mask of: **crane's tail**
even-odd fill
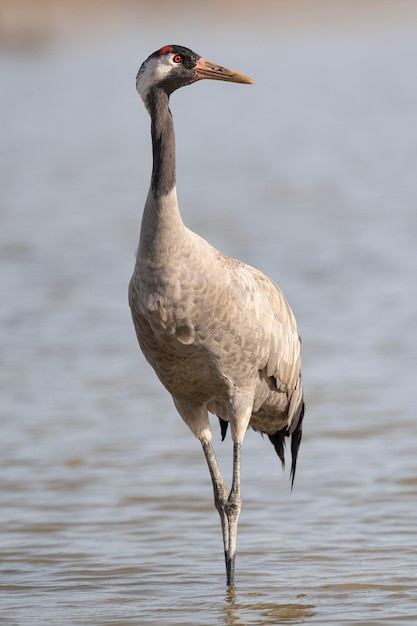
[[[297,463],[298,453],[302,437],[302,425],[305,409],[304,401],[302,401],[299,410],[298,418],[296,418],[291,425],[296,427],[293,430],[287,427],[279,431],[272,435],[268,435],[269,438],[275,449],[282,464],[283,470],[285,467],[285,458],[284,454],[285,444],[285,437],[291,436],[291,453],[292,459],[290,475],[291,485],[291,490],[293,487]]]
[[[292,459],[290,476],[291,484],[291,489],[292,491],[295,476],[297,461],[298,453],[302,438],[302,426],[305,409],[305,404],[302,400],[299,416],[295,430],[291,433],[291,453]]]
[[[228,422],[219,417],[220,426],[221,430],[221,438],[223,442],[225,439],[228,427]]]

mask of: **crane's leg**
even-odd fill
[[[240,468],[241,442],[234,443],[233,456],[233,477],[232,486],[229,494],[218,465],[211,442],[201,441],[202,445],[211,476],[213,487],[215,505],[219,513],[221,521],[225,556],[227,583],[228,586],[234,586],[234,580],[236,549],[238,520],[241,508],[240,483]]]
[[[228,532],[228,536],[226,556],[226,565],[227,585],[230,587],[234,586],[235,562],[236,552],[237,536],[238,520],[241,508],[240,481],[240,471],[241,443],[235,441],[233,451],[233,477],[231,490],[224,506],[224,510],[227,518]]]
[[[234,580],[237,536],[238,522],[242,501],[240,493],[240,479],[241,447],[250,419],[252,413],[254,394],[253,390],[239,390],[236,388],[234,395],[230,398],[228,410],[230,421],[233,444],[233,473],[232,484],[230,492],[224,507],[228,522],[228,532],[229,536],[227,544],[228,548],[226,555],[227,586],[234,587]]]
[[[227,583],[229,587],[234,587],[234,578],[238,520],[241,508],[240,483],[240,471],[241,445],[250,419],[253,403],[253,392],[235,390],[235,394],[231,397],[228,409],[234,445],[233,452],[233,471],[232,486],[229,494],[216,459],[211,441],[211,433],[206,406],[197,405],[174,397],[174,402],[180,414],[193,433],[201,442],[212,480],[215,505],[219,513],[221,521],[226,565]]]
[[[216,459],[211,441],[206,441],[202,440],[201,442],[212,480],[215,506],[219,513],[221,521],[225,557],[227,570],[227,562],[229,550],[229,524],[228,517],[225,510],[228,494],[228,489],[226,484],[223,479],[221,472]]]

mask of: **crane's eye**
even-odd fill
[[[174,63],[178,63],[177,64],[182,62],[182,56],[178,54],[174,55],[173,59],[172,59]]]

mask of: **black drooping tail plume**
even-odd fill
[[[221,431],[221,438],[223,442],[224,440],[227,432],[228,426],[228,422],[224,420],[221,418],[219,418],[220,425]]]
[[[282,465],[283,470],[285,467],[285,458],[284,454],[285,440],[284,441],[285,436],[289,436],[289,432],[287,428],[284,428],[272,435],[268,435],[269,439],[274,446],[275,450],[279,457]]]
[[[302,437],[302,425],[305,409],[305,404],[303,401],[302,403],[299,416],[295,430],[291,433],[291,453],[292,459],[290,476],[291,482],[291,490],[293,487],[297,463],[298,451],[301,443]]]
[[[291,490],[293,487],[297,463],[298,451],[301,443],[302,435],[302,425],[305,409],[305,404],[302,402],[298,419],[296,422],[296,426],[292,433],[290,428],[285,428],[272,435],[268,435],[268,436],[276,451],[281,461],[283,469],[285,468],[285,459],[284,455],[285,441],[285,437],[291,436],[291,453],[292,459],[290,476],[291,484]]]

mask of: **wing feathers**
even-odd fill
[[[257,337],[257,344],[252,346],[259,359],[258,369],[263,375],[274,381],[276,389],[287,394],[288,402],[288,426],[299,408],[302,401],[301,368],[301,343],[295,318],[283,294],[277,285],[258,270],[245,264],[232,260],[233,265],[231,274],[236,290],[236,297],[241,297],[241,317],[238,329],[242,333],[241,340],[245,341],[245,328],[249,338]],[[256,332],[250,324],[256,319]]]

